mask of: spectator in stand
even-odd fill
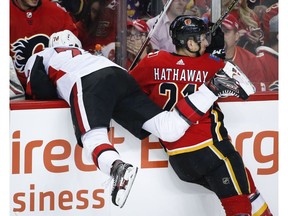
[[[151,4],[152,3],[146,0],[127,0],[127,19],[132,22],[135,20],[140,19],[144,19],[142,18],[148,17],[147,11],[149,3]]]
[[[278,39],[279,41],[278,34],[278,15],[277,15],[272,18],[271,18],[269,22],[270,26],[269,30],[270,32],[269,37],[269,41],[268,41],[266,46],[261,46],[256,49],[257,53],[257,58],[262,66],[263,70],[263,73],[264,77],[262,81],[263,88],[266,88],[267,90],[274,91],[278,91],[278,85],[279,87],[278,78]]]
[[[264,33],[264,44],[265,44],[269,43],[270,27],[269,22],[271,18],[278,14],[278,3],[276,3],[274,4],[267,8],[267,9],[263,15],[263,26],[262,26]]]
[[[263,16],[267,8],[267,6],[263,5],[258,5],[256,6],[255,6],[253,10],[256,14],[258,16],[261,29],[263,30]]]
[[[203,13],[202,12],[201,10],[198,6],[194,5],[190,7],[186,7],[185,13],[183,14],[188,15],[194,16],[198,17],[201,17]]]
[[[186,6],[185,15],[189,15],[193,16],[202,17],[202,15],[206,13],[209,8],[205,3],[205,0],[204,2],[200,1],[196,1],[196,3],[194,0],[190,0]]]
[[[127,3],[127,18],[132,21],[138,19],[139,17],[140,9],[139,11],[141,4],[140,6],[140,1],[138,0],[128,0]]]
[[[209,5],[211,5],[211,1],[207,0],[206,1],[202,0],[197,1],[191,0],[174,0],[171,4],[166,14],[162,15],[164,16],[161,22],[159,29],[155,32],[150,41],[153,50],[164,50],[168,52],[176,52],[175,46],[172,42],[169,31],[170,24],[177,16],[182,15],[190,15],[200,17],[203,12],[204,8],[209,9]],[[224,44],[223,33],[219,26],[213,35],[212,33],[211,44],[206,48],[205,52],[210,53],[224,59],[225,53],[223,53],[224,48]],[[157,16],[147,21],[147,24],[150,30],[154,26],[155,21],[159,18]],[[214,24],[206,17],[207,13],[204,18],[202,14],[202,18],[206,23],[207,21],[210,27]],[[164,5],[168,0],[162,0]]]
[[[137,19],[133,21],[127,21],[127,63],[126,68],[128,69],[131,65],[142,45],[146,39],[148,32],[148,27],[145,20]],[[140,58],[141,59],[148,53],[153,50],[152,49],[151,44],[148,44],[146,48],[143,52]]]
[[[273,3],[274,4],[278,2],[278,0],[248,0],[247,3],[248,7],[254,10],[255,8],[256,7],[262,5],[266,7],[270,7]]]
[[[102,50],[103,54],[106,53],[105,57],[109,57],[109,59],[113,61],[115,58],[115,45],[117,30],[117,11],[116,5],[112,5],[112,3],[108,4],[107,5],[106,0],[87,0],[87,5],[80,21],[79,20],[76,24],[79,33],[78,37],[82,44],[83,48],[91,53],[94,53],[96,44],[100,44],[102,46]],[[106,52],[106,49],[109,49],[109,52]],[[113,55],[110,54],[113,53]]]
[[[78,34],[76,27],[70,15],[58,4],[47,0],[10,0],[10,55],[12,58],[18,77],[25,90],[26,82],[26,78],[24,74],[24,67],[29,57],[33,54],[42,50],[43,48],[48,46],[49,38],[52,33],[66,29],[71,30],[74,34]]]
[[[239,29],[239,25],[238,21],[233,15],[229,14],[222,22],[222,31],[224,32],[225,54],[225,60],[227,61],[229,60],[235,63],[246,75],[255,86],[257,91],[261,91],[261,87],[260,83],[263,78],[262,72],[261,74],[262,69],[258,63],[257,65],[257,60],[256,55],[241,47],[237,45],[240,37]]]
[[[187,0],[174,0],[171,4],[166,14],[163,14],[163,17],[159,24],[159,28],[157,30],[152,36],[150,42],[151,43],[154,50],[165,50],[169,52],[176,52],[175,47],[172,42],[172,40],[169,34],[169,28],[171,23],[177,16],[185,14],[184,13],[186,8]],[[152,29],[159,16],[159,15],[153,18],[152,18],[147,21],[147,24],[150,30]],[[168,0],[162,0],[163,5],[165,5],[167,1]]]
[[[257,15],[253,10],[249,8],[247,4],[247,0],[239,0],[235,7],[234,8],[230,13],[231,14],[238,20],[239,24],[239,30],[240,38],[238,44],[240,46],[246,49],[255,54],[256,52],[256,48],[264,43],[263,39],[264,37],[262,29],[261,29],[259,17]],[[222,3],[222,8],[223,12],[227,8],[231,1],[232,0],[223,0]]]
[[[83,13],[85,10],[87,3],[86,5],[86,0],[50,0],[58,3],[63,7],[64,7],[73,19],[73,20],[75,23],[80,20],[81,16],[82,18]]]
[[[186,10],[184,14],[187,15],[195,16],[204,18],[205,22],[207,19],[207,22],[210,21],[210,15],[211,9],[210,11],[211,6],[211,2],[209,1],[202,0],[198,0],[194,1],[195,0],[190,0],[186,6]]]

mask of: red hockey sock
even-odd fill
[[[239,214],[243,214],[252,215],[251,211],[252,209],[250,201],[247,195],[238,195],[233,197],[225,198],[221,199],[222,206],[223,206],[226,213],[226,216],[233,216]]]
[[[256,191],[256,187],[253,179],[249,169],[247,168],[245,168],[246,170],[247,175],[250,186],[251,193],[255,193]]]
[[[250,186],[251,192],[248,197],[249,197],[252,206],[252,210],[253,216],[272,216],[272,214],[267,204],[264,199],[259,192],[256,187],[254,181],[250,172],[248,168],[246,168],[246,171]]]
[[[98,158],[103,152],[108,151],[113,151],[117,152],[115,148],[110,144],[108,144],[104,143],[104,144],[99,145],[93,150],[92,155],[93,161],[98,168],[99,168],[98,159]]]

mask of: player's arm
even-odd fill
[[[26,93],[26,98],[28,99],[45,100],[50,100],[57,99],[58,97],[56,87],[53,83],[49,78],[48,74],[46,73],[45,68],[43,62],[43,57],[37,55],[33,55],[28,61],[25,68],[25,74],[27,78]]]

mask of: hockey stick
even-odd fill
[[[173,1],[174,0],[168,0],[164,6],[164,7],[160,14],[159,15],[158,19],[155,22],[152,28],[149,32],[144,42],[138,52],[131,65],[129,69],[129,71],[133,69],[137,63],[139,59],[149,42],[152,36],[158,27],[161,19],[162,19],[164,14],[166,13],[170,6]]]
[[[240,0],[233,0],[229,5],[226,10],[216,22],[212,27],[210,31],[212,35],[216,30],[219,26],[220,26],[223,21],[235,6],[238,2]]]

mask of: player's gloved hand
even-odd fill
[[[26,99],[45,100],[51,100],[58,99],[58,96],[56,87],[53,83],[49,78],[45,70],[43,63],[43,57],[37,56],[34,63],[33,67],[30,73],[30,80],[27,84],[26,89]]]
[[[211,41],[210,45],[206,48],[206,53],[209,53],[214,55],[220,58],[225,59],[224,39],[224,34],[219,26],[215,31],[215,32],[211,34]],[[213,23],[208,23],[209,27],[211,27],[215,24]]]

